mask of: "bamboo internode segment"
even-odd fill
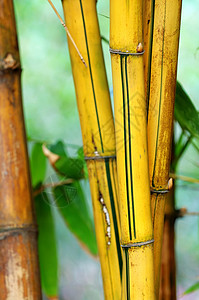
[[[103,279],[105,299],[114,300],[120,299],[121,295],[122,257],[120,242],[120,233],[119,218],[115,153],[115,138],[113,118],[109,93],[102,51],[100,34],[98,25],[95,0],[63,0],[63,5],[66,25],[74,39],[76,44],[86,63],[87,69],[79,59],[78,55],[69,38],[68,41],[73,75],[82,133],[84,152],[87,163],[94,214],[95,226],[100,259]]]
[[[145,78],[147,83],[150,87],[147,96],[149,100],[148,121],[148,138],[149,160],[149,164],[151,187],[154,189],[165,189],[168,185],[170,165],[171,155],[171,149],[173,126],[173,116],[175,96],[177,65],[180,26],[181,8],[181,0],[176,1],[168,0],[156,0],[151,17],[147,20],[145,20],[145,31],[147,31],[147,25],[149,26],[154,25],[150,33],[154,35],[149,37],[148,44],[152,43],[152,46],[147,46],[147,50],[151,48],[151,53],[145,50],[145,66],[150,64],[150,77],[149,79],[148,69],[145,67]],[[148,20],[150,21],[148,25]]]
[[[41,298],[38,261],[37,253],[36,228],[33,212],[33,205],[31,197],[31,190],[28,165],[28,160],[22,106],[20,76],[21,73],[14,13],[12,0],[2,0],[0,3],[0,154],[1,152],[0,161],[0,232],[0,299],[33,299],[37,300]]]
[[[146,104],[144,92],[143,38],[142,33],[142,26],[143,12],[142,1],[131,0],[133,1],[110,0],[110,41],[113,83],[113,87],[115,111],[116,145],[118,178],[120,215],[121,219],[121,242],[123,246],[123,282],[122,299],[154,299],[154,280],[153,257],[153,243],[146,243],[153,240],[153,231],[151,213],[149,176],[148,167],[147,139],[146,130]],[[142,246],[124,247],[124,245],[135,244],[136,242]]]
[[[176,218],[176,214],[174,202],[174,187],[168,195],[167,193],[165,204],[165,218],[163,235],[162,252],[161,277],[160,275],[160,287],[159,300],[176,300],[176,275],[175,252],[175,230],[174,226]]]
[[[144,57],[145,61],[145,85],[148,107],[148,140],[149,162],[150,184],[153,192],[168,189],[172,139],[174,106],[176,82],[177,64],[180,26],[181,12],[181,0],[174,1],[170,0],[145,0],[144,3],[145,10],[144,15],[144,29],[145,51]],[[164,213],[165,199],[168,197],[167,194],[162,195],[161,200],[159,194],[153,194],[151,199],[152,203],[152,214],[154,216],[154,236],[155,242],[154,246],[155,280],[156,294],[158,299],[159,289],[160,265],[162,237],[164,220]]]

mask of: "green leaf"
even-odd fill
[[[68,153],[67,153],[63,142],[61,141],[59,141],[54,144],[49,145],[48,147],[50,151],[62,157],[67,157],[68,155]]]
[[[84,178],[84,166],[83,161],[77,158],[61,157],[60,158],[55,164],[55,167],[58,172],[62,175],[63,175],[67,178],[76,179],[76,180]]]
[[[35,143],[33,147],[31,152],[30,163],[31,176],[33,188],[34,188],[43,182],[45,178],[46,170],[46,158],[42,150],[42,144],[40,143]]]
[[[57,258],[56,239],[55,234],[54,221],[52,213],[51,204],[46,193],[44,192],[36,197],[35,196],[35,200],[36,216],[38,225],[39,233],[38,245],[39,251],[39,260],[40,264],[41,280],[42,288],[47,297],[52,297],[58,295],[58,263]]]
[[[178,81],[176,87],[175,109],[175,118],[178,122],[182,128],[183,130],[187,130],[189,133],[195,137],[199,138],[199,116],[197,111],[190,98],[181,85]]]
[[[97,247],[95,234],[93,222],[88,212],[86,200],[82,189],[80,183],[77,181],[72,184],[63,186],[57,187],[53,189],[55,203],[63,218],[71,232],[74,234],[82,246],[88,250],[92,255],[97,255]]]
[[[86,162],[84,158],[84,154],[83,147],[80,147],[77,152],[77,154],[78,158],[82,160],[83,164],[84,172],[84,178],[87,179],[88,179],[88,171]]]
[[[190,293],[194,292],[199,289],[199,281],[197,282],[186,290],[183,294],[184,295],[190,294]]]
[[[76,180],[81,179],[85,177],[84,172],[84,162],[81,158],[77,157],[73,158],[69,157],[66,151],[65,150],[64,144],[60,141],[53,145],[51,145],[49,146],[49,150],[53,153],[58,155],[59,157],[59,159],[55,162],[54,166],[56,170],[59,173],[67,178],[76,179]]]

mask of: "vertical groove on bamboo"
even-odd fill
[[[102,273],[105,299],[112,300],[119,300],[121,295],[122,259],[122,255],[120,245],[120,228],[118,204],[116,167],[115,154],[115,136],[113,118],[103,56],[95,0],[62,0],[66,25],[78,48],[86,63],[86,67],[82,62],[75,48],[68,38],[68,42],[77,101],[80,119],[83,142],[84,153],[87,163],[94,215],[95,227]]]
[[[37,246],[37,241],[35,220],[33,214],[33,205],[31,195],[31,188],[29,175],[28,162],[22,105],[20,76],[21,71],[14,12],[12,0],[1,0],[0,3],[0,287],[0,300],[15,299],[24,299],[36,300],[41,299]]]
[[[122,296],[122,300],[139,299],[155,299],[154,286],[153,247],[153,231],[151,213],[148,162],[146,116],[146,104],[144,92],[143,36],[142,25],[143,13],[142,0],[123,1],[121,0],[110,0],[110,45],[113,85],[116,137],[117,168],[118,174],[119,198],[121,225],[121,243],[123,251],[123,273]]]
[[[170,0],[144,0],[145,9],[144,18],[144,25],[145,53],[144,57],[145,61],[145,88],[148,105],[148,138],[149,164],[150,182],[152,193],[151,199],[152,203],[152,214],[154,226],[154,252],[155,274],[155,286],[157,300],[159,295],[160,268],[161,264],[162,242],[164,219],[164,211],[166,194],[169,190],[169,175],[171,155],[171,150],[173,126],[173,119],[175,95],[178,53],[181,13],[181,0],[174,1]]]

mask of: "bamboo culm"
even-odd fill
[[[0,269],[0,300],[15,299],[28,299],[37,300],[42,299],[40,287],[40,281],[37,248],[37,233],[33,209],[33,204],[31,194],[31,187],[29,173],[28,161],[22,104],[21,87],[20,79],[21,71],[14,12],[12,0],[2,0],[0,3],[0,107],[0,147],[1,151],[0,164],[0,180],[1,184],[0,189]]]
[[[122,254],[120,246],[120,227],[118,203],[118,193],[115,152],[115,138],[113,118],[109,93],[101,44],[101,40],[97,18],[96,5],[96,0],[62,0],[66,25],[80,52],[85,61],[86,65],[82,63],[69,37],[68,42],[78,107],[80,119],[83,142],[84,153],[88,169],[90,186],[93,206],[95,226],[97,240],[103,280],[105,299],[114,300],[120,299],[121,295],[122,265]]]
[[[146,125],[146,102],[144,92],[143,44],[142,27],[143,12],[142,1],[132,1],[110,0],[110,47],[112,68],[116,138],[116,146],[120,212],[121,222],[121,243],[123,251],[123,273],[122,296],[122,300],[139,299],[155,299],[154,286],[153,245],[153,232],[151,212],[149,176]]]
[[[165,200],[173,182],[169,178],[171,155],[172,136],[173,130],[173,121],[176,81],[177,65],[181,12],[181,0],[174,1],[168,0],[145,0],[144,3],[145,10],[144,15],[144,29],[145,51],[144,57],[145,73],[145,88],[148,110],[147,114],[148,122],[148,140],[149,162],[150,184],[152,194],[151,198],[152,206],[152,213],[154,228],[154,251],[155,283],[156,297],[158,300],[159,294],[160,270],[161,263],[162,243],[164,220],[164,214]]]

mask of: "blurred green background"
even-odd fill
[[[23,70],[22,77],[23,99],[24,105],[26,129],[28,138],[43,141],[54,142],[61,139],[73,149],[73,145],[82,145],[81,134],[72,76],[65,32],[47,1],[36,0],[28,1],[14,0],[22,65]],[[99,262],[88,255],[80,248],[78,243],[65,226],[55,210],[56,220],[56,226],[58,241],[60,285],[60,299],[67,300],[87,300],[92,299],[103,300],[103,293],[101,275]],[[197,51],[199,44],[199,22],[198,18],[199,0],[184,0],[183,4],[178,71],[178,80],[182,83],[195,105],[199,110],[199,50]],[[199,217],[186,217],[176,221],[177,285],[178,297],[192,284],[198,280],[199,274]],[[199,211],[199,193],[197,187],[191,188],[178,180],[177,184],[177,207],[187,206],[190,211]],[[199,178],[199,164],[198,153],[190,146],[182,159],[178,168],[178,173],[192,177]],[[109,15],[108,1],[98,0],[97,8],[98,8],[100,26],[102,35],[109,38],[109,19],[105,17]],[[103,41],[103,46],[109,83],[111,88],[110,58],[108,46]],[[187,296],[182,299],[199,299],[199,291]],[[91,203],[88,181],[83,183],[87,194],[89,203]],[[54,4],[62,15],[61,1],[54,0]]]

